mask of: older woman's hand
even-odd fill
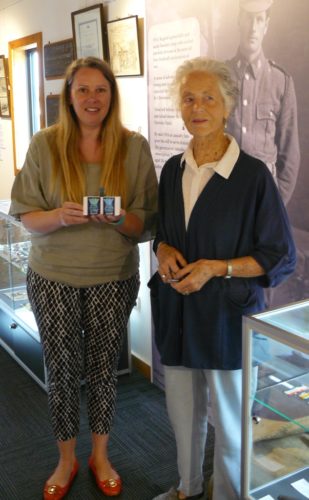
[[[171,246],[164,242],[161,242],[158,247],[156,255],[159,262],[158,271],[163,281],[167,283],[171,280],[175,279],[175,274],[182,268],[188,264],[182,254],[175,248]]]
[[[174,282],[171,286],[177,291],[185,295],[198,291],[211,279],[216,276],[224,276],[226,273],[226,261],[201,259],[187,265],[178,271],[174,278],[179,279],[179,282]]]

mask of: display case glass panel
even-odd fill
[[[304,499],[309,497],[309,300],[306,300],[245,318],[243,322],[243,416],[242,477],[242,498],[249,499],[269,500],[281,498]]]
[[[0,210],[1,214],[0,227],[0,301],[9,308],[13,310],[24,326],[26,325],[34,336],[39,339],[37,327],[28,299],[25,282],[25,278],[30,248],[30,233],[16,220],[8,215],[9,205],[9,201],[0,201]]]

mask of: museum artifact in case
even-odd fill
[[[309,498],[309,299],[243,318],[243,359],[242,474],[241,482],[242,492],[241,499],[267,500],[288,499],[299,500]]]
[[[46,389],[46,373],[40,340],[37,325],[28,300],[25,281],[27,269],[29,252],[31,244],[29,233],[20,222],[8,214],[10,204],[9,200],[0,200],[0,344],[27,372],[40,386]],[[118,366],[118,374],[130,372],[130,366],[129,332],[124,343]]]

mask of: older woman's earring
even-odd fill
[[[224,129],[228,128],[227,127],[227,120],[224,116],[223,121]]]

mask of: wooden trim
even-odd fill
[[[135,356],[136,355],[131,354],[132,362],[132,366],[144,376],[148,379],[151,380],[151,367],[146,363],[140,359]]]
[[[39,55],[39,98],[41,114],[40,115],[40,123],[41,129],[45,127],[45,104],[44,87],[44,83],[43,56],[43,47],[42,32],[36,34],[37,38],[37,47]]]
[[[34,43],[39,53],[39,99],[41,112],[40,119],[40,127],[45,128],[45,108],[44,87],[43,64],[43,49],[42,32],[37,32],[37,33],[14,40],[9,41],[9,71],[11,82],[10,102],[11,104],[12,133],[13,139],[13,152],[14,170],[15,176],[19,171],[17,164],[15,130],[14,119],[14,100],[13,96],[14,80],[13,55],[13,51],[19,49],[26,48]]]

